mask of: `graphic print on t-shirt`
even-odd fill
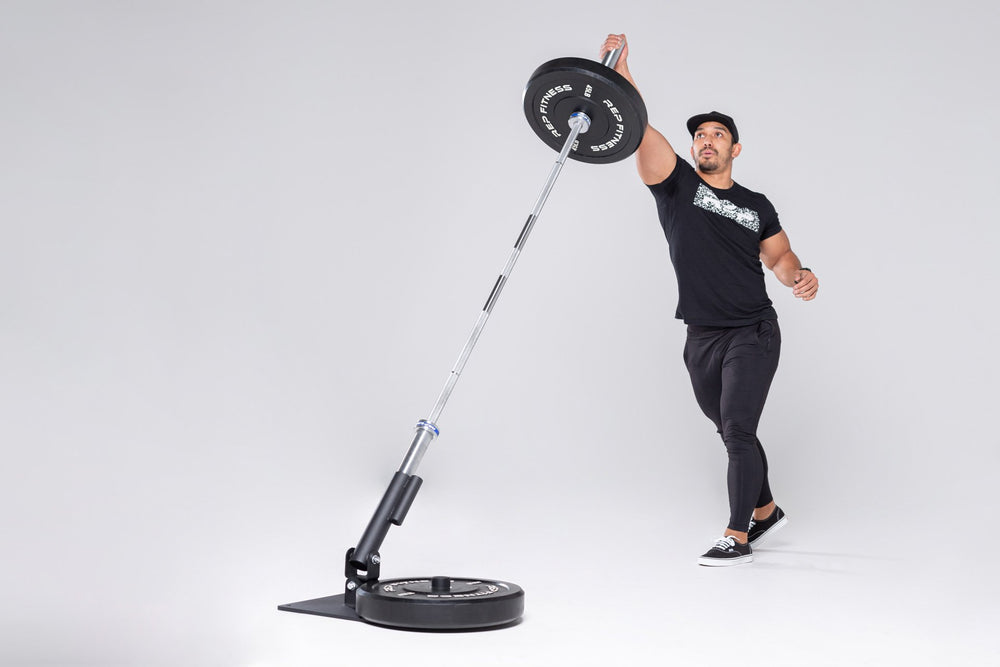
[[[719,198],[713,191],[703,184],[699,184],[693,204],[701,208],[728,218],[755,232],[760,232],[760,221],[758,213],[752,209],[740,207],[730,201]]]

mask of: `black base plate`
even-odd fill
[[[285,604],[278,607],[279,610],[336,618],[345,620],[364,621],[357,614],[355,610],[344,603],[345,594],[331,596],[298,602]]]

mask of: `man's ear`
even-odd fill
[[[741,152],[743,146],[739,143],[735,143],[732,147],[732,157],[734,158],[738,156]]]

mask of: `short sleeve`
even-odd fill
[[[763,207],[761,223],[761,233],[760,240],[764,240],[779,233],[782,229],[776,210],[770,202],[765,198],[766,207]]]
[[[659,201],[662,199],[668,199],[675,196],[678,184],[683,177],[685,171],[693,171],[692,167],[683,159],[678,155],[675,154],[677,159],[675,167],[667,178],[659,183],[652,185],[647,185],[654,197]]]

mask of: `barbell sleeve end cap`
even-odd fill
[[[589,130],[591,123],[591,119],[584,112],[574,112],[570,117],[568,124],[572,128],[579,126],[580,128],[578,134],[584,134]]]

